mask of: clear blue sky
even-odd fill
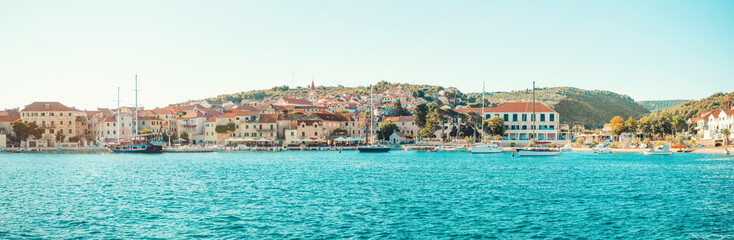
[[[117,85],[121,87],[124,105],[131,105],[134,73],[140,74],[140,102],[148,108],[191,99],[199,99],[219,94],[269,88],[275,85],[308,85],[313,77],[318,85],[364,86],[381,80],[400,82],[454,86],[465,92],[480,92],[482,81],[487,81],[487,91],[505,91],[529,88],[533,80],[539,87],[562,86],[609,90],[628,95],[637,100],[672,99],[698,99],[720,91],[734,91],[734,1],[273,1],[4,1],[0,9],[0,108],[21,107],[33,101],[57,101],[80,108],[113,107]]]

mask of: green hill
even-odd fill
[[[698,116],[703,113],[721,109],[726,109],[731,107],[734,101],[734,92],[730,93],[723,93],[719,92],[712,95],[706,98],[698,100],[692,100],[671,108],[668,108],[661,111],[663,113],[668,113],[674,116],[678,116],[687,119],[693,117]]]
[[[257,100],[262,100],[266,98],[271,98],[276,99],[281,97],[304,96],[308,94],[309,88],[303,87],[291,88],[287,86],[277,86],[270,89],[262,90],[253,90],[251,91],[219,95],[215,97],[203,99],[212,104],[220,104],[229,101],[237,103],[244,99]],[[433,94],[445,89],[441,86],[425,85],[415,85],[403,83],[391,83],[384,81],[380,81],[372,87],[375,91],[399,88],[414,91],[414,96],[423,97],[430,101]],[[367,94],[370,90],[368,86],[348,87],[340,85],[336,86],[316,86],[319,96],[334,95],[339,95],[352,92],[362,94]],[[173,105],[179,105],[188,103],[194,100],[184,102]]]
[[[542,88],[536,89],[536,100],[544,103],[559,113],[561,123],[570,124],[582,124],[589,128],[596,127],[600,127],[607,123],[615,116],[621,116],[625,118],[632,117],[638,118],[649,112],[646,108],[635,102],[631,97],[608,91],[596,90],[587,90],[569,87],[556,87],[552,88]],[[529,89],[520,91],[488,93],[486,99],[493,105],[510,101],[532,101],[532,91]],[[472,93],[469,98],[474,98],[476,93]]]
[[[691,100],[656,100],[654,101],[637,101],[637,103],[643,106],[649,110],[650,111],[654,111],[666,109],[671,108],[689,101]]]

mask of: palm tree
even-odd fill
[[[723,129],[722,132],[724,134],[724,138],[725,140],[724,145],[729,145],[729,140],[728,140],[730,133],[731,133],[729,129]]]

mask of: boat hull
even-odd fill
[[[116,153],[162,153],[162,146],[150,145],[145,148],[135,149],[123,147],[124,148],[115,148],[111,147],[107,149],[111,151],[111,152]]]
[[[503,151],[504,150],[500,147],[492,145],[484,145],[482,146],[475,146],[471,147],[471,153],[474,154],[483,154],[502,153]]]
[[[561,153],[559,152],[561,151],[553,150],[532,150],[522,149],[518,149],[517,152],[518,156],[555,156]]]
[[[389,152],[391,148],[387,147],[359,147],[358,150],[361,153],[382,153]]]
[[[670,151],[646,151],[642,153],[645,155],[672,155],[672,152]]]

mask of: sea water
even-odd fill
[[[386,154],[362,154],[353,151],[325,152],[154,154],[0,154],[0,239],[31,238],[233,238],[237,239],[292,238],[312,239],[373,238],[463,239],[468,238],[627,238],[650,239],[679,238],[734,238],[734,156],[697,154],[677,154],[670,156],[645,156],[638,154],[596,155],[592,153],[563,153],[556,157],[520,158],[509,154],[477,155],[462,153],[391,152]]]

